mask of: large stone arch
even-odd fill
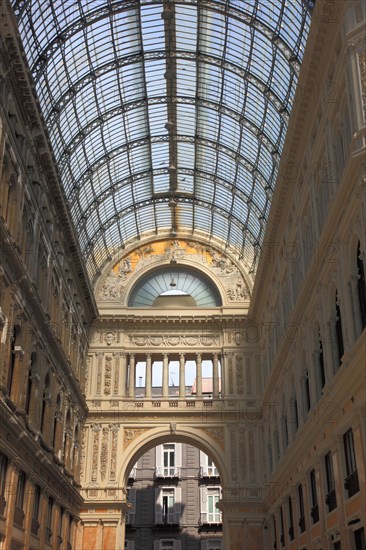
[[[224,491],[228,487],[230,476],[227,468],[228,462],[224,455],[224,451],[215,439],[204,430],[200,429],[183,426],[175,427],[167,425],[147,430],[132,440],[128,447],[124,449],[123,456],[118,477],[120,486],[126,487],[129,474],[133,466],[139,457],[152,448],[161,444],[169,442],[174,442],[190,444],[200,449],[212,458],[220,473],[221,485]]]

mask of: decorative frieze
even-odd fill
[[[101,480],[104,481],[106,476],[107,469],[108,463],[108,457],[109,435],[109,428],[107,427],[103,427],[102,430],[102,438],[100,458],[100,470]]]
[[[219,344],[219,334],[183,335],[162,335],[154,336],[135,334],[128,334],[130,344],[136,346],[159,347],[163,346],[170,347],[182,346],[186,347],[199,346],[201,345],[207,347]]]
[[[93,431],[92,454],[91,477],[91,481],[96,481],[98,476],[98,464],[99,450],[100,432],[101,428],[100,425],[95,424],[97,425],[93,425]]]
[[[105,357],[104,378],[104,395],[110,395],[111,393],[112,373],[112,358],[111,356],[107,356]]]
[[[111,430],[111,442],[110,465],[110,480],[113,481],[116,479],[117,453],[118,435],[119,429],[119,425],[112,425]]]

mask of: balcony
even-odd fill
[[[359,491],[359,486],[358,473],[356,469],[354,472],[353,472],[345,479],[344,484],[345,488],[348,492],[348,499]]]
[[[335,489],[332,489],[326,496],[326,497],[325,501],[328,507],[328,512],[330,512],[336,508],[337,506],[336,493]]]
[[[40,525],[39,521],[36,519],[32,518],[31,523],[31,533],[36,536],[38,536],[38,533]]]
[[[222,517],[221,512],[214,512],[212,513],[202,512],[200,516],[200,525],[214,525],[212,524],[221,525],[222,523]]]
[[[211,479],[216,479],[220,478],[218,469],[214,466],[201,466],[200,468],[199,477],[202,479],[210,478]]]
[[[6,501],[3,495],[0,495],[0,515],[3,516],[4,516],[5,509],[6,505]]]
[[[154,477],[158,479],[164,478],[175,478],[180,479],[181,475],[181,468],[176,466],[170,467],[160,466],[155,468]]]
[[[25,515],[23,510],[17,507],[15,507],[14,514],[14,523],[18,526],[23,527],[23,523]]]
[[[163,513],[162,511],[158,511],[155,515],[155,523],[156,529],[164,529],[164,531],[169,530],[175,531],[180,529],[179,524],[180,526],[180,512],[175,512]]]
[[[299,519],[299,523],[298,523],[300,530],[300,531],[302,534],[305,530],[305,517],[300,517]]]
[[[311,509],[311,515],[313,523],[314,524],[318,522],[319,520],[319,509],[318,505],[314,505]]]

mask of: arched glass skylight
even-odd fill
[[[150,272],[139,280],[134,287],[131,292],[128,303],[129,307],[148,307],[153,306],[156,302],[158,297],[180,296],[191,297],[197,307],[214,307],[222,305],[220,294],[209,278],[202,273],[192,269],[183,267],[164,267]]]
[[[173,235],[186,233],[214,238],[243,258],[255,269],[261,245],[310,22],[309,3],[301,0],[183,0],[177,1],[67,0],[12,0],[26,54],[82,249],[91,279],[111,256],[131,239],[166,231]]]

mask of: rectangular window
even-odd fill
[[[209,477],[210,476],[214,476],[214,477],[219,475],[218,470],[210,457],[207,458],[208,470],[207,469]]]
[[[294,540],[294,536],[293,519],[293,515],[292,500],[290,496],[288,498],[288,510],[289,530],[290,541]]]
[[[16,498],[16,506],[19,510],[23,510],[25,491],[26,478],[26,474],[22,471],[19,473],[18,480]]]
[[[175,475],[175,445],[173,444],[164,444],[163,447],[163,475],[167,477],[171,477]]]
[[[174,510],[174,505],[175,501],[174,494],[174,489],[162,489],[162,520],[163,524],[171,524],[175,523]]]
[[[7,456],[2,453],[0,453],[0,515],[4,515],[4,512],[6,503],[5,499],[6,481],[7,472],[8,464],[8,460]]]
[[[38,520],[40,504],[41,489],[40,486],[36,485],[35,487],[34,494],[33,506],[32,515],[32,519],[37,520]]]
[[[350,428],[343,436],[346,470],[345,487],[348,492],[348,498],[355,494],[359,491],[359,486],[358,475],[355,456],[353,432]]]
[[[207,512],[208,510],[207,519],[208,523],[221,523],[221,512],[216,506],[220,499],[220,488],[207,488]]]
[[[305,531],[305,516],[304,507],[303,490],[302,485],[301,483],[298,487],[298,491],[299,509],[299,523],[300,531],[301,533]]]
[[[327,488],[326,503],[328,506],[328,513],[337,507],[336,495],[335,486],[332,455],[329,451],[325,456],[325,460],[326,478]]]
[[[364,528],[362,527],[363,528],[357,530],[354,532],[355,546],[355,550],[366,550],[366,545]]]
[[[53,505],[54,502],[52,497],[49,497],[48,502],[47,516],[46,523],[46,542],[49,543],[51,539],[52,535],[52,531],[51,529],[52,525]]]
[[[311,500],[311,515],[313,523],[314,524],[318,522],[319,520],[319,512],[317,495],[316,476],[315,470],[310,471],[310,478]]]
[[[285,545],[284,527],[284,523],[283,512],[282,505],[280,508],[280,523],[281,533],[280,538],[282,547],[286,546]]]

